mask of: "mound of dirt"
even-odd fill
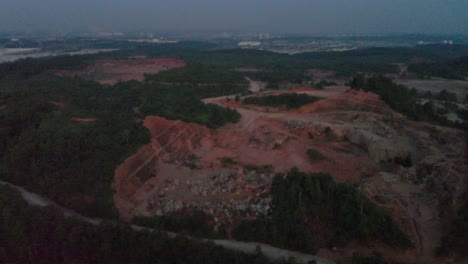
[[[316,113],[338,111],[357,111],[375,113],[383,114],[393,116],[397,116],[401,115],[394,111],[383,102],[376,94],[370,92],[351,90],[346,93],[328,97],[326,100],[321,100],[311,104],[302,107],[297,111],[300,113]]]
[[[113,85],[119,82],[123,82],[132,80],[136,80],[140,81],[144,80],[144,74],[154,74],[162,71],[185,67],[187,62],[179,59],[167,58],[155,58],[151,59],[143,58],[128,58],[130,59],[114,60],[99,60],[85,69],[84,70],[72,71],[56,70],[55,73],[61,76],[78,76],[97,81],[102,84],[109,85]]]

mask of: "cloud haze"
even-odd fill
[[[197,32],[220,31],[242,31],[257,32],[339,34],[344,33],[383,33],[468,33],[468,0],[261,0],[173,0],[169,1],[151,0],[2,0],[0,6],[0,31],[12,31],[41,30],[53,32],[86,31],[188,31]]]

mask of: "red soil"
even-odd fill
[[[136,80],[140,81],[144,80],[144,74],[152,74],[167,70],[184,67],[186,66],[185,61],[179,59],[167,58],[155,58],[151,59],[141,58],[128,58],[130,59],[114,60],[97,60],[94,64],[83,70],[73,71],[56,70],[55,73],[64,76],[78,76],[92,79],[107,85],[113,85],[119,82],[123,82],[132,80]]]
[[[317,113],[335,111],[360,111],[383,114],[390,115],[398,115],[379,98],[379,96],[373,93],[362,91],[351,90],[343,94],[334,95],[327,98],[327,100],[321,100],[314,103],[302,107],[297,111],[300,113]]]

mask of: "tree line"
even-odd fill
[[[276,107],[297,108],[310,103],[320,100],[320,98],[312,96],[306,94],[288,93],[284,93],[286,94],[277,95],[259,96],[255,96],[247,97],[242,100],[244,104],[248,104],[264,106]]]

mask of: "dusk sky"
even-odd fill
[[[237,0],[233,1],[213,0],[173,0],[169,1],[151,0],[0,0],[0,31],[17,31],[40,30],[52,32],[76,32],[117,31],[132,32],[145,31],[208,32],[236,31],[243,32],[300,33],[313,34],[378,34],[401,33],[461,33],[468,34],[468,0]]]

